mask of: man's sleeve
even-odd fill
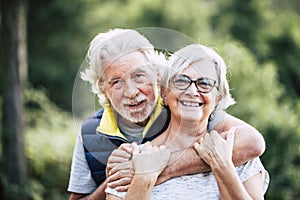
[[[76,143],[74,149],[72,163],[70,176],[68,189],[67,189],[69,192],[85,194],[92,193],[97,187],[91,175],[91,172],[88,166],[84,152],[83,144],[79,136],[76,139]]]

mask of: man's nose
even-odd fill
[[[135,95],[137,95],[139,91],[138,89],[138,85],[135,83],[131,81],[127,81],[126,84],[125,90],[124,92],[124,96],[126,96],[128,98],[133,98],[137,96]]]

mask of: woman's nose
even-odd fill
[[[193,96],[200,96],[198,89],[195,82],[194,82],[190,85],[191,86],[187,88],[187,92]]]

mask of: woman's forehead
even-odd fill
[[[202,76],[212,78],[216,80],[217,80],[217,73],[215,64],[212,60],[206,59],[204,60],[200,60],[195,62],[191,64],[182,71],[182,73],[188,72],[194,75]]]

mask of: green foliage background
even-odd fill
[[[216,48],[224,58],[231,72],[230,85],[237,103],[227,111],[248,122],[257,128],[265,138],[267,147],[262,159],[271,176],[271,181],[265,199],[300,199],[300,127],[299,123],[300,67],[300,29],[298,25],[300,12],[300,1],[292,0],[281,1],[277,0],[220,0],[216,1],[200,0],[181,1],[177,0],[85,0],[69,1],[51,0],[44,1],[28,0],[28,25],[29,83],[25,95],[26,102],[25,113],[26,154],[28,162],[28,171],[30,179],[29,193],[33,199],[65,199],[69,196],[66,191],[68,180],[74,140],[78,131],[75,127],[71,111],[72,105],[72,89],[78,69],[84,59],[89,42],[97,33],[118,27],[125,28],[158,27],[169,28],[183,33],[202,43]],[[1,175],[1,181],[5,182]]]

